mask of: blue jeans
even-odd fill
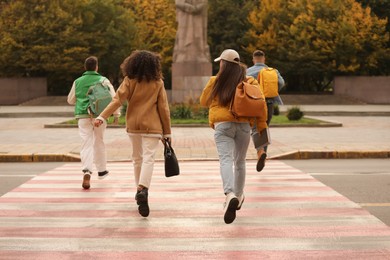
[[[240,196],[243,192],[245,184],[246,170],[245,160],[248,147],[250,140],[250,133],[251,127],[248,123],[224,122],[217,125],[215,128],[214,138],[218,152],[220,164],[220,173],[222,178],[224,193],[227,194],[233,192],[236,196]],[[234,172],[233,169],[233,164],[234,166]]]

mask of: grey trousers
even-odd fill
[[[225,194],[233,192],[236,196],[240,196],[243,192],[245,184],[246,172],[246,167],[245,163],[246,155],[250,140],[250,134],[251,128],[249,123],[224,122],[216,125],[215,129],[214,138],[218,152],[220,164],[220,172],[223,184],[223,189]]]

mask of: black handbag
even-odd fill
[[[165,175],[166,177],[170,177],[175,176],[180,174],[180,171],[178,161],[174,151],[168,138],[163,141],[164,146],[164,150],[165,168]]]

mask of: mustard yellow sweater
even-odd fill
[[[266,121],[260,121],[259,118],[241,117],[235,118],[229,110],[229,106],[220,106],[216,97],[209,103],[209,98],[213,89],[215,84],[216,76],[212,76],[206,85],[200,97],[200,104],[205,107],[209,107],[209,123],[212,128],[214,128],[214,124],[218,122],[249,122],[252,127],[256,118],[257,126],[257,130],[260,131],[263,129],[267,128]],[[259,83],[253,77],[249,76],[247,78],[247,82],[251,84],[256,85],[260,88]],[[265,107],[262,118],[267,118],[267,111]]]

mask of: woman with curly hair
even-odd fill
[[[126,130],[132,143],[133,150],[132,154],[135,182],[137,189],[135,198],[137,202],[139,214],[144,217],[149,216],[148,194],[148,190],[150,186],[154,165],[155,155],[159,142],[162,138],[170,140],[171,136],[171,129],[169,105],[162,77],[160,57],[158,54],[149,51],[141,50],[133,51],[124,61],[121,65],[122,72],[125,77],[112,101],[95,121],[95,126],[99,126],[118,108],[127,102],[126,121]]]

